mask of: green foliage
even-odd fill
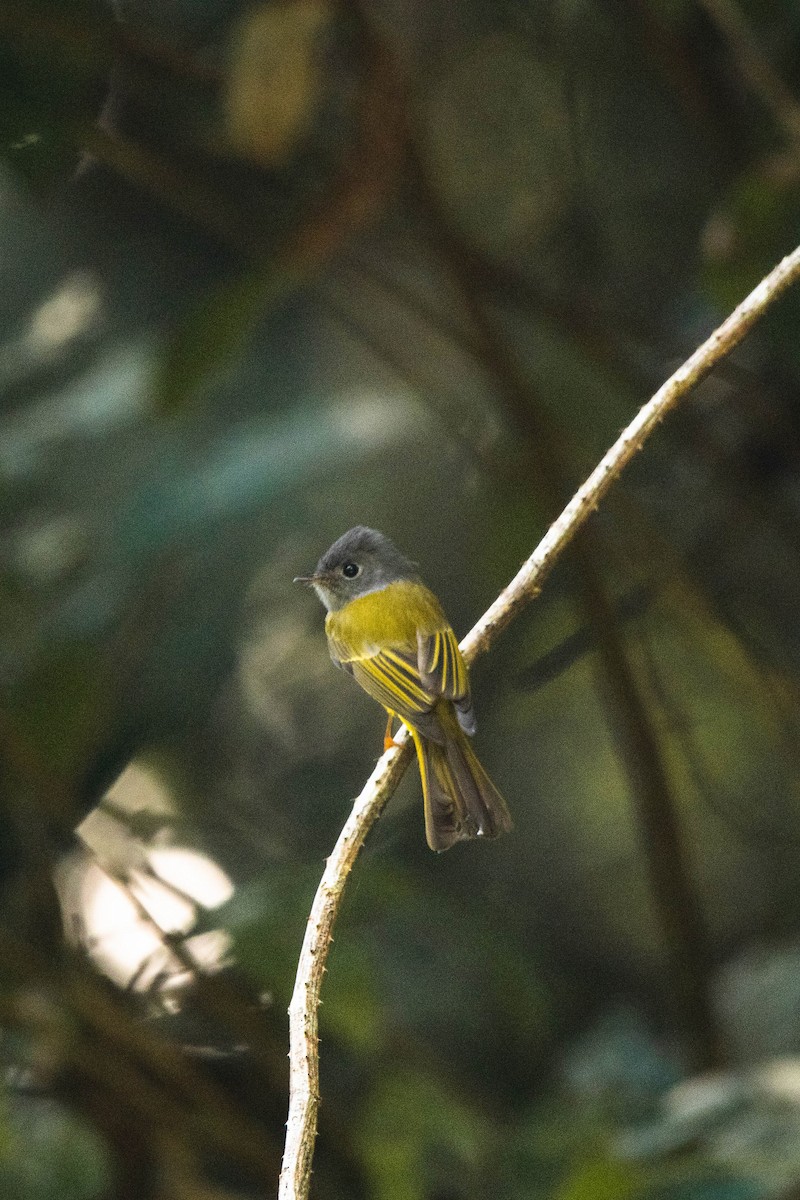
[[[610,1132],[589,1105],[575,1106],[563,1094],[548,1093],[546,1102],[520,1115],[503,1130],[498,1130],[489,1170],[497,1173],[493,1189],[510,1200],[561,1200],[608,1196],[639,1197],[647,1177],[638,1165],[623,1162],[609,1150]]]
[[[646,1200],[758,1200],[764,1193],[757,1183],[745,1178],[733,1178],[724,1174],[697,1177],[696,1173],[689,1173],[679,1180],[658,1184],[646,1192]]]
[[[62,780],[74,779],[86,766],[103,737],[102,730],[110,731],[113,710],[109,704],[108,683],[94,656],[86,646],[75,645],[61,647],[59,652],[41,660],[38,666],[12,694],[17,734],[43,770]]]
[[[439,1186],[445,1186],[455,1171],[460,1177],[473,1171],[491,1134],[478,1115],[455,1091],[421,1069],[413,1071],[387,1067],[362,1108],[357,1128],[370,1194],[377,1200],[422,1200]]]
[[[710,222],[707,238],[709,252],[703,278],[709,294],[723,312],[736,304],[758,281],[769,268],[769,264],[777,262],[795,246],[800,220],[800,173],[792,156],[775,154],[766,160],[750,165],[735,179]],[[768,334],[783,358],[796,364],[797,358],[796,330],[800,319],[800,302],[790,293],[767,319]]]
[[[797,239],[800,217],[798,154],[706,5],[575,0],[385,7],[378,32],[329,7],[191,0],[4,5],[0,21],[0,384],[3,388],[0,556],[0,768],[5,821],[0,870],[10,880],[0,916],[4,1038],[44,994],[59,1014],[57,1046],[40,1030],[30,1055],[4,1039],[9,1064],[70,1085],[61,1099],[10,1092],[0,1118],[0,1193],[24,1200],[93,1200],[109,1187],[109,1144],[84,1123],[98,1092],[80,1057],[89,1047],[110,1115],[175,1195],[268,1194],[287,1117],[285,1017],[309,907],[332,839],[379,750],[381,717],[327,661],[320,609],[290,581],[356,521],[384,527],[418,563],[463,633],[530,553],[554,513],[554,492],[570,493],[647,395]],[[642,758],[656,746],[711,950],[692,976],[746,1044],[767,1055],[795,1054],[800,643],[798,639],[799,300],[792,294],[644,452],[593,525],[592,556],[572,555],[474,670],[479,752],[510,801],[514,834],[433,857],[424,846],[418,781],[413,771],[375,829],[350,881],[323,985],[319,1200],[486,1200],[743,1200],[797,1189],[797,1104],[723,1078],[724,1111],[695,1111],[675,1083],[684,1070],[674,927],[660,924],[642,833]],[[127,761],[168,763],[177,814],[137,793],[125,824],[141,868],[152,845],[204,845],[235,883],[235,896],[194,931],[231,933],[233,961],[270,1004],[233,1003],[234,971],[186,994],[166,937],[163,977],[144,990],[87,989],[62,941],[49,879],[73,823],[79,784],[94,798]],[[740,0],[754,45],[798,96],[799,6]],[[609,620],[643,723],[623,729],[600,644]],[[64,915],[68,934],[92,956],[97,914],[85,897]],[[363,81],[390,85],[392,62],[403,81],[384,111]],[[76,275],[95,299],[88,318],[60,284]],[[741,945],[749,988],[715,965]],[[757,967],[763,940],[788,938],[779,966]],[[79,550],[58,561],[51,532],[67,525]],[[628,998],[636,1020],[607,1018],[619,995]]]
[[[102,1141],[91,1127],[61,1106],[42,1098],[7,1097],[0,1126],[0,1194],[20,1200],[100,1200],[110,1182],[108,1157]]]
[[[640,1179],[639,1172],[629,1166],[601,1157],[588,1159],[575,1168],[564,1183],[555,1191],[554,1200],[625,1200],[640,1194]]]
[[[282,867],[274,863],[268,875],[238,888],[233,898],[217,914],[222,924],[234,938],[236,959],[260,985],[275,995],[276,1002],[285,1007],[290,996],[304,927],[318,878],[317,872],[309,867],[302,869],[295,864]]]
[[[248,271],[223,286],[202,301],[182,322],[180,328],[173,334],[164,356],[154,389],[154,404],[157,409],[170,411],[196,399],[199,390],[229,363],[236,350],[240,349],[258,317],[271,308],[290,291],[291,278],[275,264],[256,270]]]
[[[521,38],[497,32],[472,46],[428,83],[422,105],[426,169],[445,209],[470,242],[481,246],[493,257],[512,260],[523,246],[537,245],[553,234],[570,199],[570,133],[563,74],[556,64],[539,58]],[[483,82],[480,88],[474,87],[477,77]]]

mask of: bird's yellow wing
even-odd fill
[[[438,742],[446,740],[434,708],[442,700],[454,700],[462,728],[470,734],[474,728],[467,672],[457,641],[436,598],[421,584],[401,580],[377,594],[368,594],[329,614],[325,623],[332,659],[350,672],[361,686],[384,707],[423,734]]]
[[[354,678],[370,695],[390,711],[425,734],[438,740],[441,736],[437,720],[432,712],[438,698],[424,687],[414,659],[395,650],[386,650],[367,658],[351,661],[350,665]]]
[[[431,692],[453,702],[459,725],[470,737],[475,733],[476,723],[472,702],[467,667],[460,650],[456,636],[451,627],[447,626],[428,635],[418,634],[418,664],[423,685]]]
[[[469,686],[467,668],[452,628],[448,626],[429,635],[418,635],[418,664],[422,680],[430,691],[444,698],[456,700],[461,699],[469,694]]]
[[[337,642],[329,633],[330,650],[334,660],[347,669],[363,689],[389,711],[427,736],[440,740],[442,735],[432,710],[438,698],[426,688],[420,676],[415,655],[398,649],[389,649],[369,655],[354,657],[351,647]]]

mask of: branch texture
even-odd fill
[[[356,800],[326,866],[312,906],[301,951],[294,990],[289,1009],[290,1059],[290,1094],[286,1141],[279,1187],[279,1200],[306,1200],[309,1192],[319,1101],[318,1012],[322,980],[334,922],[340,906],[347,877],[371,827],[377,820],[410,761],[411,753],[405,728],[396,738],[397,746],[384,753]],[[496,637],[540,590],[555,563],[661,420],[740,342],[773,303],[800,277],[800,246],[778,264],[640,410],[557,518],[529,558],[460,645],[468,662],[490,648]]]

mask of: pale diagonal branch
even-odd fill
[[[371,827],[382,812],[411,758],[405,729],[395,738],[400,744],[382,756],[354,804],[327,864],[314,899],[299,959],[295,986],[289,1009],[290,1057],[290,1093],[286,1140],[279,1187],[279,1200],[306,1200],[309,1190],[319,1102],[318,1013],[321,986],[334,924],[350,870]],[[561,513],[527,561],[460,645],[469,662],[489,648],[498,635],[537,593],[562,553],[663,418],[740,342],[766,311],[800,276],[800,246],[771,271],[725,321],[664,384],[632,420]]]

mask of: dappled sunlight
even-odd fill
[[[222,868],[199,850],[165,844],[176,809],[168,785],[152,768],[133,761],[109,789],[103,804],[84,821],[79,832],[87,851],[76,851],[61,864],[58,879],[65,924],[74,942],[83,948],[98,968],[117,984],[140,992],[175,991],[200,973],[217,970],[227,961],[231,941],[222,930],[207,930],[191,935],[201,916],[227,902],[234,895],[233,883]],[[143,840],[142,833],[149,828],[151,841]],[[175,950],[176,935],[181,952]]]
[[[98,862],[83,859],[69,863],[68,871],[77,875],[62,885],[62,895],[69,898],[70,911],[65,915],[74,940],[84,948],[95,965],[115,983],[138,991],[175,990],[194,978],[184,959],[188,957],[200,973],[217,970],[227,961],[231,942],[223,931],[213,930],[190,936],[201,909],[213,909],[230,898],[234,890],[226,875],[209,859],[193,851],[159,850],[152,855],[153,875],[133,870],[123,882],[109,874]],[[179,958],[170,947],[170,940],[178,934],[185,953]]]
[[[469,0],[167,0],[41,0],[0,6],[0,843],[0,1200],[239,1200],[486,1200],[788,1200],[800,1190],[800,250],[800,6],[737,0]],[[362,562],[363,533],[319,574],[313,564],[348,529],[385,533]],[[417,727],[418,755],[384,742],[384,708]]]

